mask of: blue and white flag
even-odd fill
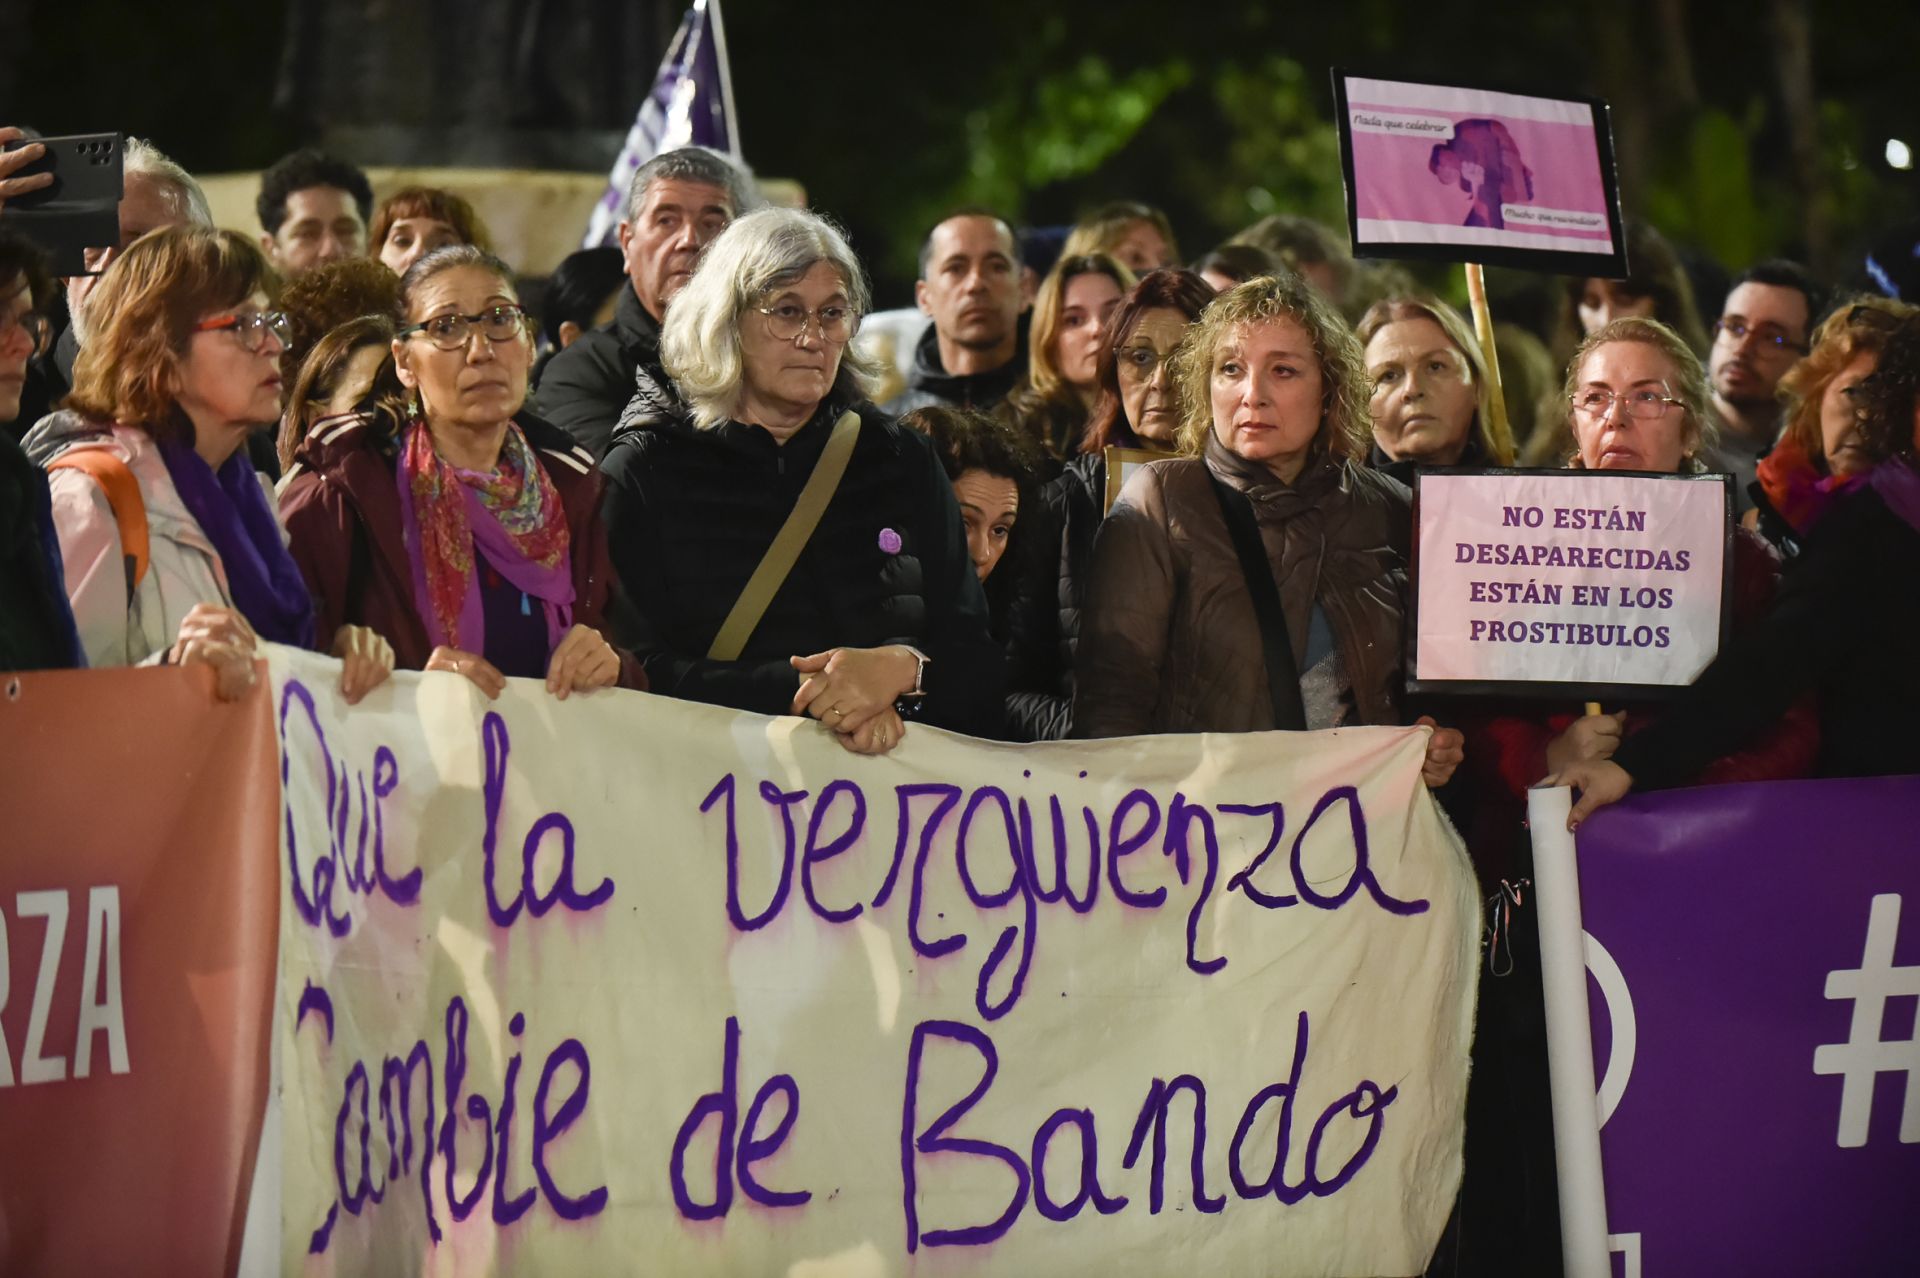
[[[588,248],[614,244],[634,171],[653,156],[688,145],[706,146],[740,161],[740,157],[720,0],[694,0],[675,36],[610,173],[607,189],[594,209],[581,246]]]

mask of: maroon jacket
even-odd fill
[[[281,490],[280,507],[293,553],[316,603],[317,633],[332,634],[341,624],[362,624],[383,635],[393,647],[399,669],[422,669],[433,649],[415,601],[412,570],[403,539],[393,443],[371,419],[356,417],[325,423],[303,441]],[[569,527],[575,600],[574,621],[592,626],[613,642],[607,619],[614,581],[601,512],[601,478],[590,456],[564,432],[525,413],[516,419],[560,496]],[[621,648],[621,687],[645,689],[646,676],[635,656]]]

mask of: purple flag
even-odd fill
[[[1637,798],[1596,814],[1578,833],[1579,884],[1599,1106],[1606,1221],[1615,1273],[1648,1278],[1711,1274],[1920,1274],[1920,940],[1920,776],[1714,787]]]
[[[608,187],[593,212],[581,246],[587,248],[614,244],[634,172],[652,156],[688,145],[706,146],[739,161],[740,157],[720,0],[694,0],[675,36],[610,173]]]

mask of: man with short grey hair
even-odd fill
[[[626,218],[618,226],[618,239],[631,288],[621,291],[613,321],[582,335],[549,361],[536,390],[536,411],[571,434],[597,458],[604,454],[617,421],[639,389],[669,396],[671,383],[659,365],[659,334],[667,305],[691,277],[706,246],[737,216],[757,204],[750,177],[722,154],[702,147],[685,147],[653,157],[636,170],[630,187]]]
[[[116,244],[87,249],[84,261],[90,273],[65,279],[69,324],[48,349],[31,363],[17,424],[21,430],[34,424],[71,391],[74,360],[87,339],[87,304],[98,278],[129,244],[150,231],[174,225],[214,226],[205,192],[187,171],[147,140],[129,136],[123,146],[123,194],[118,208],[119,238]]]

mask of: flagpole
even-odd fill
[[[728,154],[737,161],[743,159],[744,151],[738,131],[738,116],[736,112],[731,82],[730,65],[721,10],[721,0],[701,0],[709,12],[713,39],[717,56],[721,95],[728,126]]]

